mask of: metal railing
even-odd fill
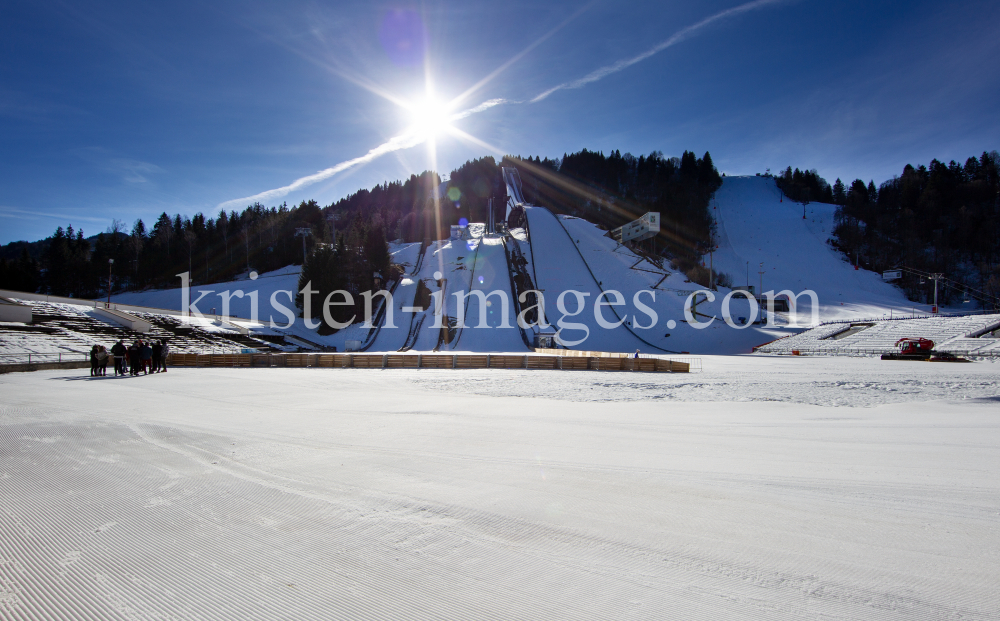
[[[927,313],[923,311],[906,315],[901,314],[892,316],[888,316],[865,318],[858,318],[830,320],[821,322],[812,328],[835,324],[900,321],[920,319],[928,319],[949,317],[950,318],[985,315],[999,315],[1000,311],[984,309],[975,311],[947,311],[936,313]]]
[[[16,352],[0,353],[0,365],[73,362],[90,362],[90,352],[70,352]],[[231,348],[200,348],[195,351],[175,352],[209,355],[228,355],[246,353],[245,349]],[[113,363],[113,356],[109,355],[109,364]]]
[[[826,356],[835,357],[840,356],[853,357],[860,357],[879,356],[884,354],[899,353],[897,348],[850,348],[830,350],[797,348],[780,350],[768,351],[761,349],[756,350],[756,354],[790,356]],[[1000,358],[1000,351],[991,351],[979,352],[974,351],[956,351],[954,355],[970,358]]]
[[[89,352],[19,352],[17,353],[4,353],[0,354],[0,365],[21,364],[75,362],[85,362],[89,361]]]

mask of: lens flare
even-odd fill
[[[423,100],[416,103],[410,108],[410,115],[413,133],[430,137],[435,136],[447,130],[451,124],[451,113],[446,104],[433,97],[429,96]]]

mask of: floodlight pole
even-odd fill
[[[762,298],[763,294],[762,278],[763,276],[764,270],[763,268],[764,264],[762,261],[760,264],[760,271],[758,272],[760,276],[760,289],[758,292],[758,298]]]
[[[307,257],[306,246],[306,237],[311,234],[311,229],[306,227],[300,227],[295,230],[295,236],[302,236],[303,258],[303,266],[304,268]]]
[[[934,281],[934,294],[933,313],[939,313],[938,304],[938,281],[945,276],[941,273],[935,273],[931,274],[929,278]]]
[[[714,279],[714,238],[710,250],[710,275],[709,288],[714,291],[715,290]]]
[[[108,262],[109,264],[108,290],[108,295],[107,302],[110,306],[110,301],[112,289],[112,268],[114,263],[114,259],[110,258]]]
[[[331,241],[336,246],[336,226],[335,222],[336,220],[335,215],[331,213],[326,219],[330,229]]]

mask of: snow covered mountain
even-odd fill
[[[451,239],[422,244],[395,244],[390,248],[395,262],[405,267],[406,274],[394,287],[392,305],[371,328],[357,323],[330,336],[320,336],[297,318],[284,332],[343,350],[349,340],[361,342],[366,351],[524,351],[534,344],[537,333],[556,333],[573,349],[653,353],[748,353],[753,346],[790,334],[789,330],[740,321],[752,317],[750,302],[736,294],[729,307],[735,329],[723,321],[722,304],[729,290],[720,287],[711,303],[702,294],[695,323],[685,319],[684,304],[700,287],[666,264],[661,266],[606,237],[604,231],[583,219],[555,215],[543,207],[531,206],[526,209],[528,226],[504,237],[479,233],[471,239]],[[828,245],[835,206],[817,203],[804,205],[784,200],[772,179],[763,177],[726,177],[711,204],[719,228],[718,249],[713,257],[716,271],[730,274],[735,284],[760,285],[762,262],[764,291],[816,291],[820,320],[881,316],[890,312],[909,313],[912,306],[899,291],[871,272],[858,270]],[[206,290],[198,310],[224,312],[222,291],[243,291],[243,297],[230,297],[228,313],[251,319],[253,296],[259,305],[256,320],[285,326],[297,286],[299,268],[290,267],[257,278],[194,288],[190,300],[194,301]],[[544,317],[551,326],[520,329],[516,323],[518,287],[511,272],[519,264],[534,287],[544,293]],[[173,309],[180,308],[180,289],[123,294],[115,297],[118,302]],[[426,309],[415,303],[423,286],[435,301]],[[442,322],[462,320],[449,333],[436,326],[437,312]],[[800,297],[800,316],[809,317],[810,306]]]

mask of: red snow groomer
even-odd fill
[[[894,344],[900,350],[895,353],[881,355],[881,360],[911,360],[945,362],[968,362],[968,360],[958,357],[951,353],[934,351],[934,342],[925,338],[901,338]]]
[[[899,351],[894,353],[881,355],[883,360],[929,360],[933,354],[934,341],[924,338],[901,338],[895,344]]]

